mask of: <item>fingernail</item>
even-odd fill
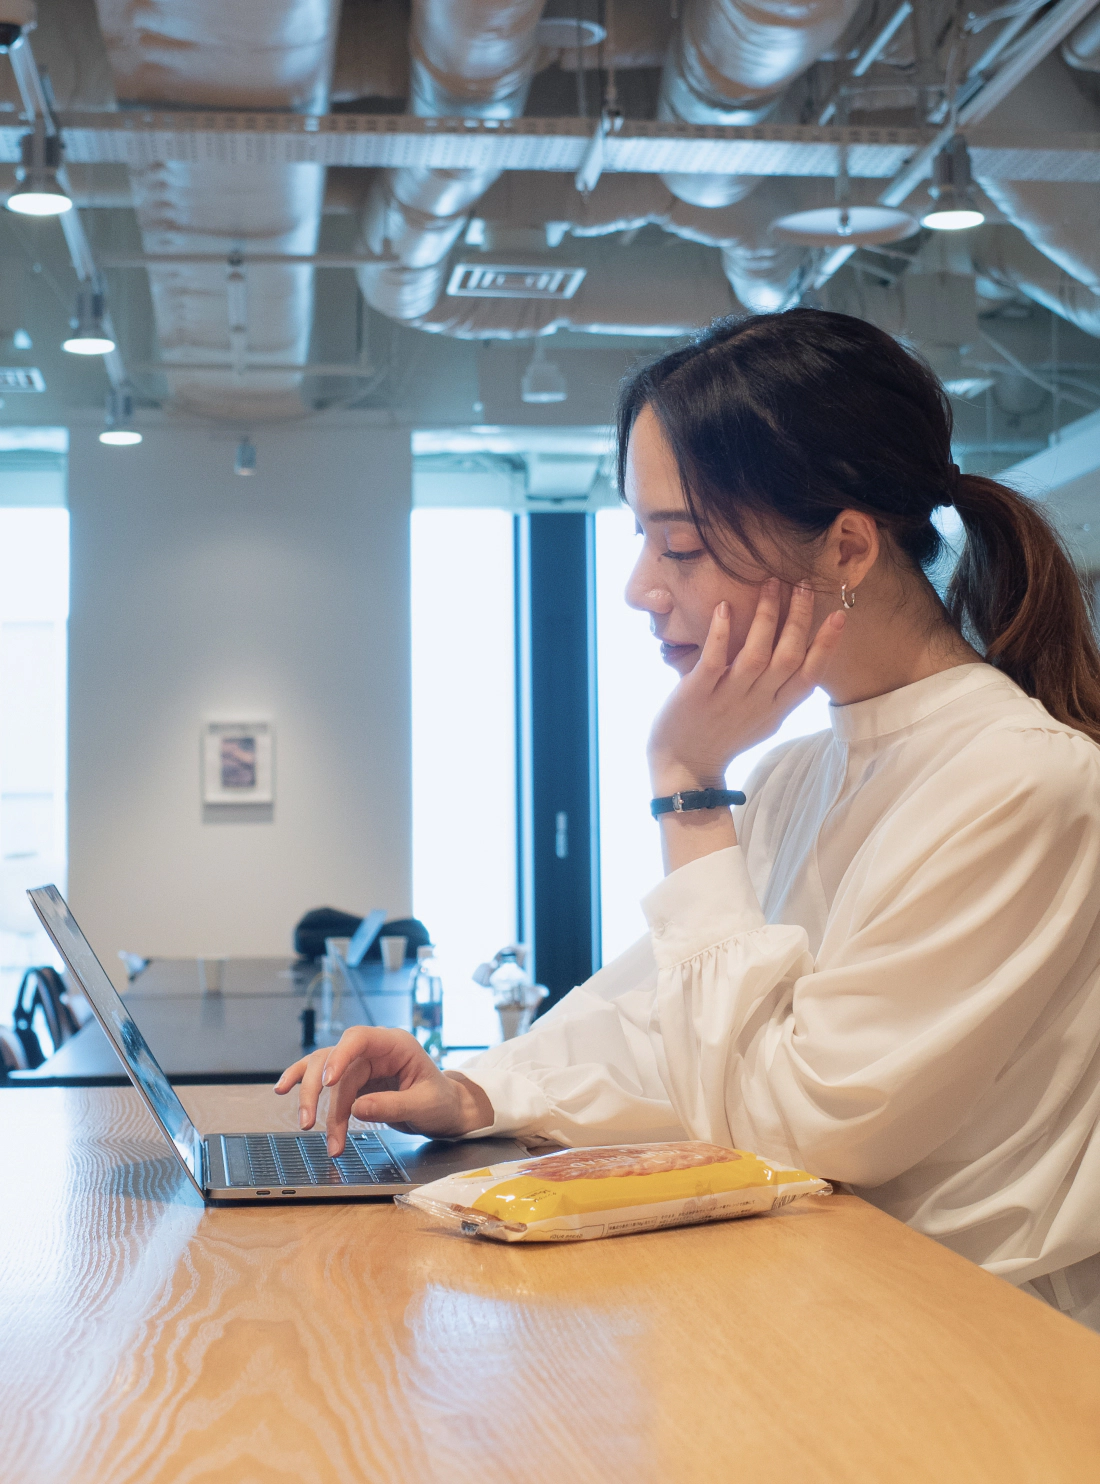
[[[303,1128],[307,1125],[307,1116],[304,1109],[299,1111],[299,1126]]]
[[[719,616],[723,619],[728,619],[730,615],[730,609],[728,601],[723,600],[719,605]]]
[[[326,1066],[323,1073],[322,1080],[322,1086],[329,1086],[331,1078],[332,1075],[330,1069]]]

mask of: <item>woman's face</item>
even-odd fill
[[[754,581],[737,580],[722,570],[706,550],[686,506],[675,461],[653,412],[647,406],[637,417],[628,444],[624,495],[634,514],[643,547],[624,594],[629,605],[649,613],[653,633],[661,642],[662,658],[683,676],[696,665],[716,607],[724,598],[730,605],[731,620],[729,657],[731,661],[743,645],[756,608],[760,588],[768,576],[731,538],[729,542],[731,562],[747,574],[760,573]],[[785,618],[790,588],[784,588],[781,621]]]

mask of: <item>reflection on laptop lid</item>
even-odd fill
[[[202,1140],[141,1033],[55,886],[49,885],[27,892],[35,911],[70,972],[86,996],[106,1034],[126,1068],[134,1084],[164,1132],[197,1191],[202,1195]]]
[[[350,968],[358,967],[384,925],[386,918],[385,911],[376,910],[368,914],[362,921],[350,942],[345,961]]]

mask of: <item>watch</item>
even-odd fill
[[[708,787],[704,789],[677,792],[672,795],[651,800],[650,809],[654,819],[663,814],[707,810],[733,805],[744,805],[747,796],[742,792]]]

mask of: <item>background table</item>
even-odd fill
[[[133,982],[124,997],[138,1025],[172,1083],[178,1084],[273,1082],[286,1066],[303,1054],[300,1016],[319,966],[298,966],[288,958],[228,959],[221,993],[202,994],[196,960],[154,960]],[[12,1082],[42,1086],[126,1086],[129,1080],[97,1022],[92,1021],[34,1071],[13,1074]],[[377,963],[350,970],[340,997],[338,1019],[344,1026],[362,1023],[410,1028],[409,985],[414,965],[388,973]],[[488,991],[465,981],[446,981],[444,1040],[460,1047],[476,1047],[499,1039],[499,1027]],[[316,1011],[316,1045],[333,1044],[339,1037],[339,1029],[327,1035],[322,1027],[319,987],[308,1000]]]
[[[798,1204],[774,1216],[570,1246],[497,1246],[437,1232],[430,1220],[387,1204],[205,1210],[184,1184],[134,1093],[111,1089],[0,1091],[0,1172],[5,1210],[0,1229],[0,1403],[4,1484],[360,1484],[496,1484],[719,1484],[756,1479],[804,1484],[1078,1484],[1100,1477],[1100,1338],[848,1195]],[[294,1103],[257,1088],[184,1088],[182,1096],[200,1127],[293,1128]]]

